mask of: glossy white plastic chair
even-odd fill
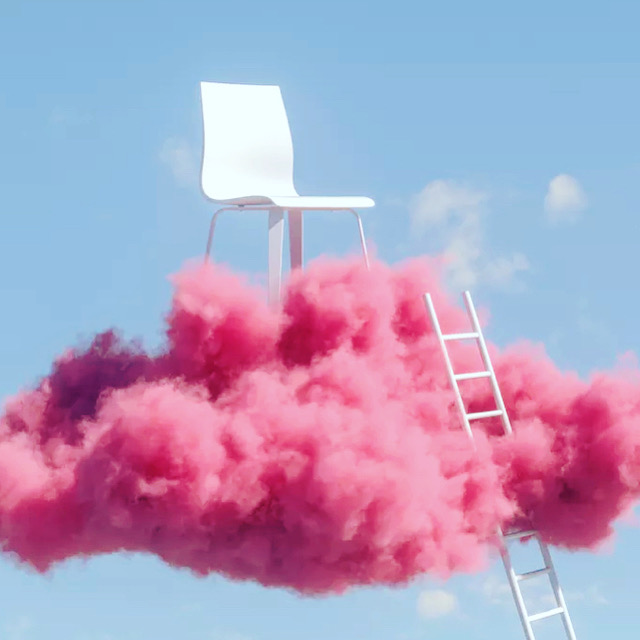
[[[347,211],[355,216],[364,258],[368,266],[368,256],[361,218],[355,209],[374,207],[374,201],[369,197],[337,196],[299,196],[293,184],[293,145],[285,108],[279,86],[269,85],[253,85],[201,82],[201,94],[204,130],[204,146],[201,177],[201,186],[206,197],[222,206],[212,216],[205,257],[210,255],[216,221],[220,213],[231,210],[242,211],[265,210],[269,212],[269,239],[268,292],[270,304],[279,301],[282,276],[284,214],[288,211],[291,269],[301,267],[303,260],[303,210]]]

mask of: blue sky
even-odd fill
[[[0,392],[7,397],[47,372],[53,356],[99,329],[115,325],[151,346],[158,344],[170,290],[165,276],[203,250],[210,208],[197,187],[201,134],[198,87],[200,80],[280,84],[287,105],[296,151],[296,183],[300,193],[369,195],[378,206],[365,214],[365,228],[380,257],[394,263],[409,255],[450,251],[456,256],[449,276],[452,288],[471,287],[477,300],[493,310],[488,336],[503,345],[521,337],[543,342],[558,365],[582,373],[614,366],[619,353],[639,351],[637,286],[640,161],[640,50],[637,33],[640,11],[638,2],[430,2],[260,2],[3,0],[0,6],[0,191],[1,195],[0,288],[4,310],[0,324]],[[0,637],[10,640],[287,640],[404,640],[521,637],[499,564],[476,576],[459,576],[446,583],[419,582],[407,589],[363,589],[339,598],[305,601],[285,592],[211,578],[202,581],[150,558],[113,556],[65,564],[48,577],[37,576],[5,559],[0,559]],[[580,639],[637,638],[637,527],[623,524],[614,545],[599,554],[554,554]],[[261,272],[266,260],[265,220],[227,217],[221,224],[216,246],[217,257],[246,272]],[[341,216],[316,214],[307,221],[307,255],[348,253],[357,245],[352,223]]]

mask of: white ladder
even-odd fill
[[[475,309],[469,292],[465,290],[463,297],[473,331],[467,333],[443,334],[435,310],[431,295],[427,293],[424,297],[426,306],[443,354],[449,380],[454,392],[457,407],[462,417],[464,429],[473,441],[471,422],[488,418],[500,417],[505,435],[512,434],[512,429]],[[535,640],[532,624],[537,621],[557,615],[561,617],[568,640],[576,640],[575,633],[548,547],[533,530],[527,530],[504,533],[499,530],[501,541],[501,555],[518,612],[527,640]],[[490,381],[497,409],[479,412],[467,413],[459,387],[459,380],[486,378]],[[482,371],[458,374],[454,372],[447,348],[447,341],[474,340],[478,346],[484,367]],[[538,578],[548,576],[555,599],[556,606],[546,611],[534,614],[528,613],[520,585],[522,581]],[[509,542],[534,537],[539,546],[543,562],[542,568],[520,574],[513,569],[509,548]]]

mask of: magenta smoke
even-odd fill
[[[638,498],[640,474],[640,377],[631,369],[593,376],[588,382],[556,368],[541,348],[523,343],[503,351],[489,347],[514,432],[505,438],[496,422],[477,430],[474,448],[462,428],[440,350],[424,306],[423,293],[431,292],[445,331],[466,330],[467,314],[444,293],[436,268],[427,260],[392,268],[376,262],[370,271],[354,261],[320,260],[290,277],[281,310],[269,310],[261,290],[250,287],[242,278],[212,264],[188,267],[172,278],[175,288],[162,354],[151,356],[109,332],[98,335],[88,348],[68,351],[37,386],[7,401],[0,424],[0,540],[4,551],[41,572],[68,558],[121,551],[154,553],[172,566],[311,593],[338,592],[355,585],[402,584],[427,571],[445,577],[454,572],[480,570],[493,544],[496,527],[533,526],[547,543],[570,549],[594,548],[612,534],[612,525]],[[461,382],[469,412],[495,408],[487,380]],[[480,369],[476,347],[456,343],[450,347],[458,372]]]

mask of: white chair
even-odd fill
[[[201,186],[206,197],[223,206],[214,213],[211,222],[205,258],[210,255],[216,221],[220,213],[230,210],[243,211],[265,210],[269,212],[268,227],[269,231],[268,292],[270,304],[279,302],[282,274],[284,213],[288,211],[291,269],[302,267],[303,258],[303,210],[341,210],[352,213],[356,218],[364,258],[368,266],[368,255],[361,219],[356,209],[374,207],[374,201],[366,197],[314,197],[300,196],[293,185],[293,147],[289,125],[279,86],[234,84],[201,82],[201,93],[204,129],[204,147],[201,176]]]

